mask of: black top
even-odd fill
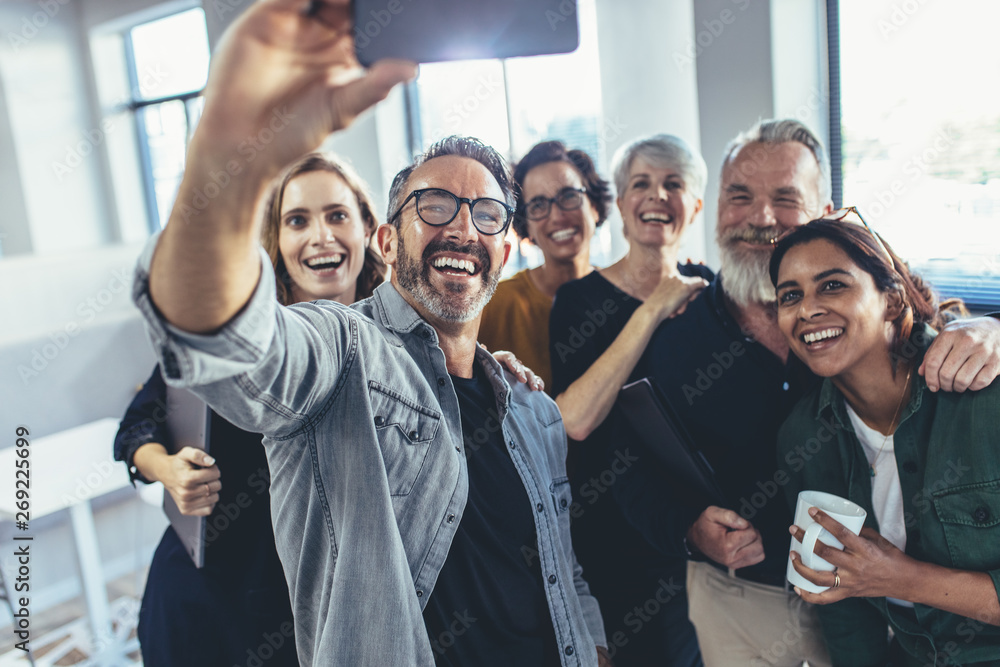
[[[557,666],[560,660],[537,553],[537,540],[531,507],[521,479],[505,447],[503,433],[496,420],[495,395],[482,368],[476,362],[471,380],[452,376],[460,408],[469,478],[468,501],[447,557],[423,613],[437,665],[473,667]]]
[[[616,408],[608,416],[585,441],[570,444],[568,462],[575,503],[572,528],[574,548],[594,596],[599,600],[609,637],[619,630],[634,634],[634,610],[663,590],[672,597],[684,589],[686,562],[683,549],[666,557],[649,546],[621,508],[654,490],[639,485],[635,475],[641,470],[656,479],[661,466],[653,455],[640,451],[624,428]],[[642,302],[624,293],[596,271],[560,287],[550,317],[550,343],[553,377],[553,395],[558,395],[582,375],[607,350]],[[680,524],[689,525],[697,515],[667,511],[654,492],[644,517],[659,525],[658,532],[676,533]],[[677,265],[682,275],[696,275],[712,281],[714,274],[704,265]],[[631,374],[630,381],[645,377],[639,369]],[[666,320],[660,328],[672,327],[674,320]]]
[[[275,546],[270,514],[269,473],[260,435],[242,431],[212,411],[210,427],[210,452],[220,469],[222,485],[219,501],[206,521],[205,573],[221,584],[243,592],[269,590],[269,604],[288,606],[288,591]],[[169,448],[171,440],[166,424],[166,386],[158,365],[126,411],[114,442],[114,456],[128,465],[131,479],[147,482],[133,465],[134,452],[145,443],[160,442]]]
[[[761,532],[765,554],[764,562],[736,573],[775,585],[783,585],[792,515],[783,497],[782,486],[789,481],[787,465],[779,469],[776,460],[777,431],[798,400],[817,384],[817,378],[792,354],[787,364],[743,332],[724,305],[721,278],[717,278],[671,325],[658,327],[636,369],[637,376],[652,376],[679,414],[691,436],[704,451],[733,510],[737,511]],[[670,535],[657,530],[657,518],[651,515],[649,493],[660,492],[663,496],[654,504],[672,507],[676,513],[697,516],[705,508],[672,496],[659,479],[642,471],[643,488],[649,490],[641,502],[626,502],[631,520],[661,549],[676,554],[686,530]]]

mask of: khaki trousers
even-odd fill
[[[807,661],[810,667],[831,667],[815,609],[800,599],[793,591],[747,581],[728,574],[707,563],[689,562],[687,574],[690,619],[695,627],[705,667],[797,667]]]

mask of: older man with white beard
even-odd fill
[[[708,667],[761,665],[796,666],[807,660],[814,667],[830,664],[815,611],[790,591],[784,579],[792,517],[782,492],[790,471],[808,463],[809,451],[789,461],[776,462],[777,429],[797,401],[817,379],[792,355],[777,326],[774,291],[767,269],[774,241],[793,228],[831,211],[829,164],[823,146],[808,129],[795,120],[763,121],[737,137],[726,150],[720,185],[717,237],[723,261],[719,277],[669,325],[658,329],[635,375],[652,375],[678,411],[685,427],[708,457],[727,496],[728,508],[699,506],[664,489],[663,479],[646,466],[629,472],[632,478],[616,482],[615,495],[629,520],[662,552],[688,555],[689,616],[695,625],[704,661]],[[990,317],[953,323],[937,338],[920,370],[932,390],[958,391],[986,387],[1000,371],[1000,322]],[[667,534],[661,526],[675,524],[664,516],[670,514],[696,518],[684,534]]]

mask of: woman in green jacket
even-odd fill
[[[1000,428],[1000,384],[969,393],[931,393],[918,370],[926,348],[942,324],[962,306],[958,301],[939,304],[931,291],[870,229],[841,220],[814,220],[779,241],[769,267],[777,291],[779,325],[793,353],[825,380],[817,390],[803,399],[786,421],[779,436],[779,462],[789,473],[786,495],[793,506],[799,490],[820,490],[847,498],[867,509],[868,519],[859,537],[820,511],[813,517],[845,545],[843,552],[818,542],[814,552],[837,568],[832,572],[811,570],[793,554],[794,568],[806,579],[829,589],[819,594],[796,590],[807,602],[826,605],[819,611],[833,662],[836,666],[1000,665],[1000,460],[995,451]],[[793,536],[801,541],[802,527],[791,526]]]

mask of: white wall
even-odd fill
[[[614,130],[608,133],[605,153],[611,157],[618,148],[640,137],[666,132],[681,137],[696,150],[700,150],[700,127],[695,66],[678,63],[678,56],[693,39],[694,10],[690,2],[664,2],[660,0],[633,0],[627,4],[613,0],[597,0],[598,47],[601,64],[600,79],[605,127]],[[685,236],[680,253],[681,258],[703,259],[705,255],[704,215]],[[609,222],[612,226],[613,256],[622,255],[627,247],[621,232],[620,217],[616,214]],[[604,169],[611,178],[610,168]]]
[[[44,12],[39,3],[16,0],[0,4],[0,24],[12,27],[0,52],[0,69],[2,73],[9,131],[13,138],[14,151],[2,158],[4,162],[13,159],[21,176],[22,193],[32,248],[35,254],[49,254],[94,248],[111,241],[107,221],[104,174],[99,157],[103,133],[92,113],[89,100],[86,53],[81,40],[79,2],[51,3]]]
[[[24,223],[27,218],[27,211],[23,193],[23,186],[19,167],[16,158],[13,131],[8,107],[2,68],[0,68],[0,200],[3,204],[0,213],[0,257],[31,253],[32,248],[30,230]]]

